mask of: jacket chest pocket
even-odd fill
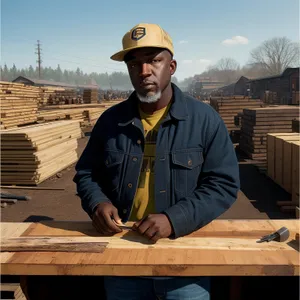
[[[124,158],[124,154],[119,152],[113,151],[105,151],[104,155],[104,159],[105,171],[103,175],[103,178],[106,184],[106,188],[111,191],[111,192],[116,190],[120,187],[121,183],[122,175],[122,169]]]
[[[201,150],[197,149],[198,150],[193,150],[177,151],[172,154],[172,160],[173,166],[172,170],[174,187],[177,192],[182,196],[186,196],[194,191],[197,186],[199,176],[203,162],[203,154]]]

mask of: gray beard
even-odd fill
[[[137,96],[141,102],[146,103],[154,103],[158,101],[161,97],[161,91],[157,92],[156,94],[148,96],[143,96],[137,93]]]

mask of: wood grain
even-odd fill
[[[39,251],[33,252],[25,250],[21,252],[1,252],[1,274],[20,275],[93,275],[173,276],[218,275],[268,275],[273,276],[277,275],[288,276],[299,274],[299,249],[295,237],[299,230],[299,220],[216,220],[190,235],[175,240],[163,239],[154,244],[135,232],[128,230],[124,230],[120,233],[109,237],[99,235],[92,226],[91,222],[56,222],[52,221],[40,223],[17,223],[1,223],[2,235],[2,241],[9,241],[18,244],[23,240],[32,245],[42,245],[41,240],[53,246],[63,242],[67,244],[72,243],[90,244],[105,243],[105,247],[103,253],[86,251],[76,252],[62,252],[52,248],[45,251]],[[290,230],[290,237],[288,241],[281,243],[273,241],[269,243],[256,243],[257,239],[266,234],[274,232],[284,225]],[[132,222],[125,225],[131,226]]]

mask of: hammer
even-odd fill
[[[289,237],[290,235],[289,230],[285,227],[281,227],[280,229],[273,233],[262,237],[261,239],[257,241],[257,243],[261,243],[266,241],[269,242],[273,240],[275,241],[282,242],[286,241]]]

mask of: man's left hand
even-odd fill
[[[154,241],[155,242],[161,238],[168,238],[173,232],[172,226],[167,216],[163,214],[151,214],[139,221],[134,224],[132,229],[145,236],[150,240]]]

